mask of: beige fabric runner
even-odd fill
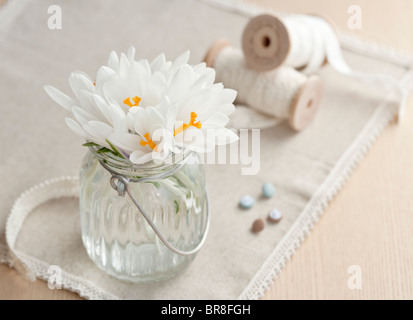
[[[212,224],[207,242],[195,260],[185,272],[170,281],[147,285],[134,285],[121,282],[104,274],[89,259],[81,243],[77,198],[61,198],[47,202],[29,214],[18,236],[16,250],[35,267],[37,277],[46,278],[48,265],[58,265],[63,269],[63,285],[87,298],[160,299],[211,299],[260,298],[309,232],[321,213],[381,132],[397,112],[398,103],[388,91],[340,75],[327,67],[321,73],[326,89],[321,109],[314,122],[306,131],[296,134],[285,124],[261,132],[261,170],[257,176],[241,176],[241,165],[207,165],[207,176],[212,208]],[[124,51],[131,45],[136,45],[138,57],[152,58],[164,51],[171,60],[187,49],[191,50],[193,63],[199,62],[212,42],[224,36],[238,45],[249,12],[239,8],[211,6],[212,1],[180,0],[127,0],[83,1],[73,2],[53,0],[29,1],[24,7],[13,0],[8,12],[0,12],[0,111],[1,145],[4,156],[0,165],[0,261],[7,262],[5,231],[6,220],[14,202],[24,190],[56,177],[76,175],[85,150],[80,146],[82,142],[64,124],[65,111],[54,104],[44,93],[42,86],[49,83],[70,93],[67,78],[72,70],[82,70],[92,75],[101,64],[105,64],[110,50]],[[410,84],[409,67],[413,61],[368,48],[363,44],[345,40],[345,57],[352,68],[359,71],[387,73]],[[259,202],[252,211],[245,212],[237,208],[239,197],[247,193],[259,198],[261,184],[268,181],[277,187],[276,198]],[[258,236],[250,233],[251,223],[275,207],[285,214],[280,225],[269,226]],[[53,4],[61,5],[63,15],[63,30],[47,29],[47,8]],[[76,195],[76,180],[60,180],[54,189],[65,188]],[[9,17],[14,12],[18,13],[9,24],[1,15]]]

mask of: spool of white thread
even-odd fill
[[[290,66],[306,74],[312,74],[316,72],[327,63],[339,73],[347,75],[364,82],[382,87],[386,90],[394,90],[401,100],[398,117],[399,122],[403,117],[408,95],[407,89],[394,77],[382,74],[356,72],[350,68],[344,59],[335,24],[327,18],[314,15],[291,15],[279,16],[264,14],[251,19],[244,30],[242,38],[242,48],[247,62],[250,67],[260,71],[272,70],[283,65]]]
[[[318,108],[322,98],[323,86],[320,77],[316,76],[307,76],[290,67],[284,66],[277,69],[266,72],[262,72],[249,68],[241,50],[231,47],[228,41],[220,40],[213,44],[206,56],[205,60],[208,66],[216,69],[216,80],[223,83],[227,87],[231,88],[238,91],[237,102],[243,104],[247,105],[263,113],[279,119],[289,120],[290,126],[297,131],[303,130],[312,120]]]
[[[313,73],[319,69],[329,61],[329,57],[328,50],[333,47],[335,52],[340,46],[333,24],[325,19],[318,16],[308,15],[289,15],[282,17],[265,14],[256,17],[250,20],[244,30],[242,38],[242,48],[249,66],[260,71],[265,71],[274,69],[284,64],[297,69],[307,74]]]

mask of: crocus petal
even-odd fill
[[[126,77],[127,74],[130,68],[130,64],[128,59],[126,55],[123,52],[120,57],[120,64],[119,75],[122,77]]]
[[[172,79],[169,90],[168,89],[169,94],[168,95],[172,102],[177,102],[180,97],[185,98],[188,93],[189,88],[187,84],[188,84],[190,79],[189,74],[190,70],[189,69],[188,71],[189,65],[188,68],[182,67],[178,69],[178,70]]]
[[[83,109],[92,115],[98,120],[103,122],[107,121],[104,115],[96,105],[96,104],[94,100],[94,94],[88,91],[84,90],[80,90],[79,93],[79,102]]]
[[[230,144],[234,142],[239,140],[239,139],[238,135],[231,130],[227,128],[221,128],[216,130],[215,135],[216,139],[215,140],[216,145],[223,145]]]
[[[93,98],[96,105],[96,106],[104,116],[108,123],[110,123],[113,127],[115,123],[115,122],[121,118],[122,118],[126,115],[123,111],[117,104],[113,103],[108,104],[103,98],[97,95],[94,95]]]
[[[140,150],[136,150],[130,154],[130,161],[135,164],[143,164],[152,160],[152,152],[146,153]]]
[[[204,73],[207,68],[206,64],[207,63],[203,62],[198,64],[194,66],[193,65],[193,70],[197,73],[201,74]],[[207,69],[211,69],[213,68],[209,68]]]
[[[226,115],[231,115],[235,110],[235,106],[231,103],[227,103],[229,104],[224,104],[220,106],[219,106],[218,110],[222,113]]]
[[[188,128],[190,129],[185,130],[183,142],[184,146],[189,150],[196,152],[208,152],[212,150],[215,146],[215,135],[208,134],[203,130],[192,128]]]
[[[212,84],[215,80],[215,70],[213,69],[208,68],[208,71],[200,76],[192,86],[192,90],[194,88],[203,88],[207,85],[208,85]]]
[[[51,98],[57,103],[64,108],[69,111],[70,111],[71,107],[75,104],[74,100],[59,90],[55,88],[52,86],[46,85],[48,86],[44,86],[44,89],[49,96]]]
[[[211,116],[204,122],[204,126],[210,128],[221,128],[225,127],[228,123],[229,121],[229,117],[224,114],[219,112],[216,112]]]
[[[89,113],[78,106],[73,106],[72,108],[72,112],[75,117],[76,120],[82,125],[87,123],[90,121],[98,120],[95,117]]]
[[[132,64],[132,63],[135,59],[135,56],[136,50],[134,46],[131,46],[128,51],[127,56],[129,63]]]
[[[120,148],[130,152],[132,152],[140,148],[140,144],[139,143],[141,139],[139,136],[133,134],[117,132],[115,132],[110,135],[110,141],[115,145],[120,147]]]
[[[98,121],[91,121],[84,125],[83,124],[83,129],[90,135],[96,138],[100,141],[104,141],[109,138],[113,131],[113,128],[105,123]]]
[[[143,137],[147,131],[147,118],[145,109],[137,108],[133,112],[133,123],[135,132],[139,135]]]
[[[221,103],[225,104],[232,103],[235,101],[237,95],[237,91],[233,90],[234,89],[230,89],[224,88],[226,89],[223,89],[221,94],[222,100],[221,98]]]
[[[70,75],[69,79],[69,83],[71,87],[77,98],[79,98],[80,89],[81,90],[85,90],[90,92],[94,92],[95,90],[93,83],[89,77],[89,76],[84,73],[80,72],[74,72]]]
[[[141,59],[143,60],[139,60],[138,63],[139,64],[144,68],[146,74],[150,75],[152,74],[151,69],[149,63],[146,59]]]
[[[165,65],[166,61],[165,55],[164,54],[160,54],[151,62],[150,67],[152,71],[152,72],[161,71],[163,66]]]
[[[108,67],[115,71],[115,72],[119,72],[119,58],[116,52],[114,51],[113,50],[110,54],[108,62]]]
[[[68,126],[72,131],[78,135],[83,137],[83,138],[87,139],[87,135],[86,133],[80,126],[77,122],[70,118],[66,118],[65,121]]]
[[[104,66],[103,66],[101,67],[100,67],[97,73],[96,80],[96,85],[99,86],[99,84],[104,82],[107,79],[117,74],[114,70],[108,67]]]
[[[177,112],[177,108],[176,105],[171,105],[167,110],[167,112],[165,118],[165,127],[169,130],[173,130],[175,122]]]
[[[143,91],[142,104],[145,106],[153,106],[159,103],[160,100],[165,96],[166,90],[166,84],[165,86],[166,81],[164,76],[161,73],[157,72],[152,77],[150,82],[146,84],[146,89],[144,93]]]
[[[183,53],[174,61],[172,65],[172,69],[174,69],[180,67],[180,66],[188,63],[190,56],[190,51],[188,50]]]
[[[113,121],[113,126],[115,131],[121,132],[125,132],[125,133],[129,131],[128,120],[125,114],[121,108],[121,107],[116,104],[112,103],[110,103],[110,108],[112,109]]]

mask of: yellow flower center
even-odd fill
[[[188,124],[185,123],[174,131],[174,137],[190,127],[194,127],[200,129],[201,129],[202,125],[200,121],[196,122],[195,122],[197,117],[197,113],[191,111],[190,120]]]
[[[146,133],[144,136],[144,137],[146,140],[146,141],[142,139],[140,141],[140,145],[144,147],[148,145],[151,149],[157,151],[157,146],[153,141],[153,140],[149,138],[149,133]]]
[[[123,102],[131,108],[135,106],[139,106],[141,99],[140,97],[136,96],[132,98],[134,103],[132,104],[130,97],[126,98]]]
[[[190,127],[194,127],[198,129],[201,129],[202,125],[200,121],[196,122],[197,114],[198,113],[192,112],[191,111],[190,119],[189,123],[185,123],[174,131],[174,136],[175,136],[182,132]],[[144,147],[149,146],[152,150],[157,151],[158,147],[156,143],[154,143],[152,139],[151,140],[148,132],[144,136],[145,139],[141,139],[140,141],[140,145]]]

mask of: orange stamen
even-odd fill
[[[141,139],[140,141],[140,145],[144,147],[147,145],[149,145],[149,147],[153,150],[157,151],[157,146],[153,141],[153,140],[149,138],[149,133],[146,133],[144,136],[144,138],[147,140],[145,141]]]
[[[185,123],[174,131],[174,136],[175,136],[181,133],[185,130],[192,126],[193,127],[200,129],[201,129],[202,125],[200,121],[196,122],[195,122],[197,117],[197,113],[191,111],[190,120],[188,124],[185,124]]]
[[[126,98],[123,102],[131,108],[135,106],[139,106],[141,100],[142,99],[137,96],[136,96],[132,98],[134,103],[132,105],[132,103],[130,99],[130,97]]]

